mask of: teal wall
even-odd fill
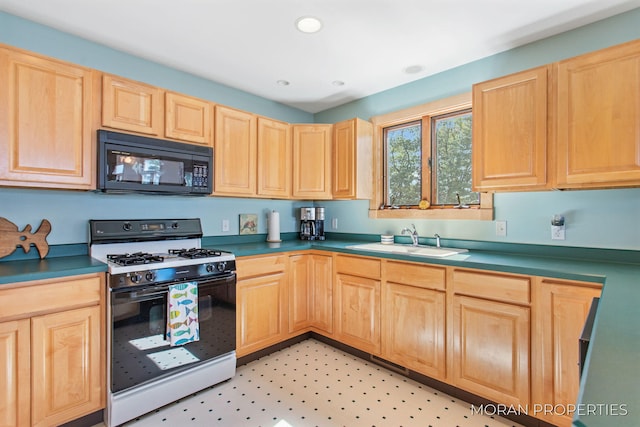
[[[365,118],[416,105],[470,90],[472,83],[634,39],[640,38],[640,8],[569,32],[496,55],[313,115],[130,55],[0,12],[0,42],[199,97],[292,123],[309,122],[330,123],[357,116]],[[507,221],[507,237],[496,237],[494,221],[452,221],[426,220],[414,221],[421,235],[428,236],[438,233],[444,238],[640,250],[640,189],[562,191],[495,194],[495,218]],[[23,227],[29,223],[36,227],[43,218],[50,219],[53,228],[48,240],[50,244],[87,242],[87,219],[109,218],[202,217],[205,235],[237,234],[239,213],[258,213],[260,218],[259,233],[266,233],[266,213],[273,208],[280,212],[282,232],[296,231],[295,210],[309,202],[224,198],[196,198],[134,195],[109,195],[86,192],[0,188],[0,215]],[[368,201],[316,202],[327,208],[327,219],[338,218],[338,229],[329,231],[366,233],[398,233],[410,220],[374,220],[368,219]],[[567,217],[567,240],[553,242],[550,237],[550,217],[557,212]],[[230,219],[231,231],[221,232],[222,219]]]

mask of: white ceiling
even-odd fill
[[[309,112],[314,113],[397,86],[506,50],[639,7],[640,0],[258,0],[0,0],[0,10],[178,69]],[[301,33],[293,26],[297,18],[311,15],[323,21],[323,30],[314,34]],[[420,66],[419,72],[407,73],[406,68]],[[278,85],[278,79],[290,82],[288,86]],[[337,87],[333,81],[341,81],[345,84]]]

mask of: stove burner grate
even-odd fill
[[[136,252],[137,253],[115,254],[108,254],[107,259],[112,262],[122,266],[139,265],[154,263],[159,263],[164,261],[164,257],[148,253]]]
[[[190,249],[169,249],[169,254],[173,254],[183,258],[191,258],[189,259],[201,258],[214,257],[221,256],[221,251],[207,249],[197,248],[192,248]]]

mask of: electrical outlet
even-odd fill
[[[229,221],[228,219],[223,219],[222,222],[221,228],[222,232],[227,232],[230,230],[230,226]]]
[[[507,236],[507,222],[504,220],[499,220],[495,222],[495,232],[496,236],[503,237]]]
[[[332,218],[331,226],[333,230],[337,230],[338,228],[338,218]]]
[[[564,225],[558,226],[552,225],[551,228],[551,236],[552,240],[565,240],[565,227]]]

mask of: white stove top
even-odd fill
[[[95,244],[90,246],[90,256],[107,264],[109,269],[109,274],[118,274],[151,270],[158,269],[210,263],[235,260],[235,256],[231,253],[222,251],[220,256],[205,257],[197,258],[184,258],[174,254],[170,254],[169,250],[189,249],[193,248],[198,249],[202,248],[200,239],[184,239],[182,240],[174,240],[117,243]],[[108,260],[107,256],[117,254],[132,254],[139,252],[148,253],[161,256],[165,259],[161,262],[130,265],[120,265]]]

